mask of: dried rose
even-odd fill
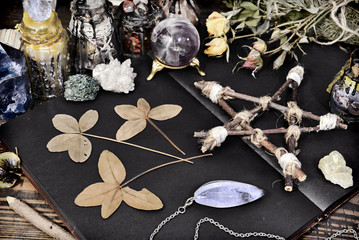
[[[265,42],[261,39],[257,38],[257,41],[253,43],[253,48],[258,51],[261,52],[265,52],[267,50],[267,46]]]
[[[223,38],[215,38],[209,42],[204,45],[209,47],[203,51],[203,52],[209,56],[220,56],[228,49],[228,45],[225,39]]]
[[[225,35],[229,30],[230,29],[229,24],[229,20],[226,18],[221,14],[215,11],[211,14],[210,14],[206,21],[207,30],[209,34],[209,35],[213,35],[218,37],[221,36]]]

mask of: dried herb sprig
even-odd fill
[[[237,39],[253,37],[259,37],[266,33],[270,33],[271,37],[266,41],[268,44],[279,43],[276,47],[263,52],[262,55],[267,56],[275,54],[279,54],[273,64],[274,69],[280,68],[289,54],[297,60],[297,57],[294,51],[297,48],[305,54],[300,44],[312,42],[324,45],[331,45],[338,42],[343,42],[351,44],[359,44],[358,21],[359,23],[359,11],[349,5],[353,0],[309,0],[311,1],[299,0],[280,1],[274,0],[224,0],[225,5],[232,10],[222,13],[229,21],[231,28],[232,37],[228,37],[228,42],[231,43]],[[241,33],[246,29],[250,29],[253,33],[244,35]]]

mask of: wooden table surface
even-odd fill
[[[6,197],[11,196],[21,199],[42,215],[60,225],[65,227],[62,222],[42,197],[33,187],[26,177],[21,177],[16,186],[10,189],[0,189],[0,239],[51,239],[50,237],[36,228],[26,220],[15,213],[7,204]],[[359,194],[357,194],[337,209],[327,217],[323,219],[309,230],[309,231],[300,238],[305,240],[324,239],[330,236],[339,230],[346,228],[352,228],[359,232]],[[1,28],[12,28],[21,21],[22,9],[21,0],[6,0],[2,8],[0,8],[0,22]],[[57,11],[65,27],[68,25],[69,19],[68,0],[58,3]],[[353,239],[353,234],[344,234],[334,239]]]
[[[21,199],[38,212],[50,220],[64,227],[65,227],[62,222],[42,197],[33,187],[27,178],[22,176],[16,185],[10,189],[0,189],[0,239],[53,239],[39,230],[26,220],[14,212],[8,205],[6,199],[7,196],[12,196]],[[346,228],[351,228],[359,232],[359,193],[358,193],[337,209],[326,218],[323,219],[299,239],[306,240],[315,240],[324,239],[330,236],[339,230]],[[354,239],[352,234],[344,234],[333,239]]]

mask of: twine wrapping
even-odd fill
[[[278,160],[279,165],[280,165],[283,170],[284,177],[285,176],[289,175],[291,176],[295,176],[296,170],[296,168],[301,168],[301,163],[296,156],[292,153],[288,153],[288,151],[284,148],[279,148],[275,151],[275,155]],[[281,153],[283,151],[285,152],[282,156]]]
[[[292,68],[288,73],[286,80],[291,79],[296,82],[298,82],[297,83],[299,87],[303,79],[304,72],[304,68],[300,66],[295,66],[297,67]],[[292,84],[291,84],[288,86],[292,88]]]
[[[320,130],[325,131],[334,129],[336,126],[337,121],[338,119],[337,115],[329,113],[325,114],[327,115],[320,116],[320,122],[319,127],[320,129],[318,131]]]
[[[297,147],[299,138],[300,138],[301,132],[299,126],[295,125],[291,125],[288,127],[288,131],[285,135],[285,140],[288,145],[289,139],[292,135],[293,136],[295,140],[295,147]]]
[[[262,96],[264,97],[260,97],[259,102],[260,100],[260,105],[263,111],[267,110],[268,108],[268,106],[270,102],[272,99],[270,96]]]
[[[264,135],[262,130],[258,128],[257,128],[253,130],[254,133],[250,136],[251,140],[251,141],[255,146],[259,148],[261,147],[261,143],[262,141],[266,141],[267,139],[268,138]]]
[[[217,126],[219,127],[212,128],[212,129],[208,131],[209,135],[208,137],[204,139],[203,144],[201,149],[203,153],[207,151],[207,150],[211,150],[215,147],[217,146],[218,147],[223,143],[228,135],[227,129],[221,126]]]
[[[252,114],[250,111],[244,110],[240,112],[236,114],[237,115],[233,118],[235,119],[239,119],[241,120],[240,124],[240,128],[242,128],[242,126],[246,124],[250,124],[250,123],[256,116],[256,114]]]
[[[296,124],[301,122],[302,118],[303,112],[298,106],[295,102],[291,101],[287,103],[289,109],[284,115],[284,119],[285,117],[286,121],[290,122],[290,118],[293,117],[296,119]]]
[[[234,91],[229,87],[223,87],[219,84],[217,82],[211,81],[213,82],[207,82],[202,90],[202,93],[214,103],[216,104],[218,103],[218,99],[223,98],[224,100],[233,99],[233,98],[228,96],[224,96],[224,92],[229,91]]]

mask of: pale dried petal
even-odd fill
[[[84,207],[98,206],[102,204],[107,193],[113,191],[113,190],[118,188],[118,186],[113,184],[103,183],[105,182],[101,182],[97,183],[94,183],[87,187],[76,197],[75,201],[74,201],[76,205]]]
[[[120,128],[117,132],[116,137],[117,140],[122,141],[129,139],[136,135],[144,130],[147,124],[146,120],[144,119],[139,119],[131,121],[126,121]]]
[[[97,123],[99,116],[97,111],[95,110],[88,110],[87,112],[83,114],[79,120],[79,127],[82,133],[90,129]]]
[[[172,118],[176,116],[181,112],[182,108],[182,107],[178,105],[168,104],[163,104],[165,105],[161,105],[150,110],[150,112],[148,116],[152,119],[162,121],[162,120],[166,120]]]
[[[163,204],[161,200],[154,194],[145,188],[144,188],[140,191],[136,191],[128,187],[126,187],[122,189],[123,195],[123,199],[125,203],[134,208],[144,210],[157,210],[162,208]]]
[[[58,130],[64,133],[80,133],[79,125],[77,121],[74,117],[71,116],[66,114],[56,114],[52,120],[54,127]]]
[[[70,158],[75,162],[83,162],[87,160],[91,154],[92,148],[91,142],[85,137],[79,134],[78,135],[70,140],[68,146],[68,150]]]
[[[116,155],[111,152],[107,150],[105,150],[101,153],[98,164],[99,173],[104,182],[109,183],[111,183],[119,185],[123,182],[126,176],[126,171],[124,166],[121,161]]]
[[[112,191],[107,193],[104,197],[104,201],[103,201],[101,209],[101,214],[102,218],[106,219],[113,214],[116,210],[121,204],[123,199],[123,194],[121,189],[120,188],[116,188],[116,189]]]
[[[54,137],[50,140],[46,146],[50,152],[60,152],[67,151],[69,147],[69,143],[72,141],[70,140],[78,136],[78,134],[61,134]]]
[[[145,113],[135,106],[131,105],[119,105],[115,107],[115,109],[116,113],[122,118],[126,120],[136,120],[142,118],[146,118]]]
[[[148,102],[143,98],[139,98],[141,99],[138,99],[137,103],[137,107],[142,111],[143,111],[146,116],[147,116],[150,110],[150,106]]]

